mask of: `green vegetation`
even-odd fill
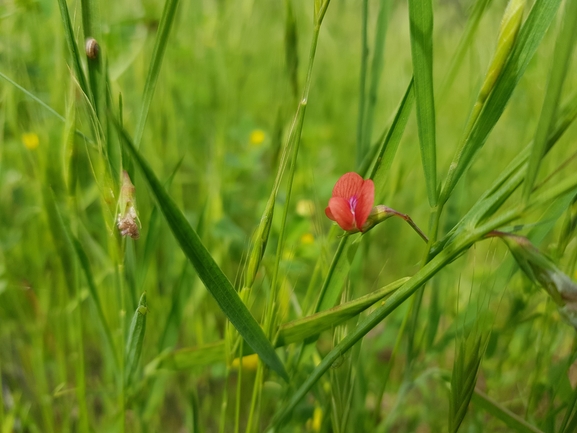
[[[568,0],[356,1],[180,1],[8,0],[0,8],[0,432],[442,432],[573,432],[577,430],[577,176],[576,172],[577,108],[577,2]],[[374,182],[375,204],[364,233],[344,231],[324,215],[333,187],[342,174],[353,171]]]

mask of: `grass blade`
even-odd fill
[[[409,10],[411,41],[411,47],[415,85],[417,120],[422,162],[424,170],[429,202],[432,207],[436,205],[437,199],[436,146],[435,111],[433,88],[433,51],[432,47],[433,33],[433,13],[431,0],[409,0]]]
[[[555,50],[551,72],[543,105],[533,144],[524,186],[523,195],[525,203],[529,200],[539,169],[542,158],[546,150],[547,139],[554,123],[559,103],[561,92],[567,71],[572,50],[577,33],[577,2],[574,1],[565,3],[565,10],[563,23],[558,35]]]
[[[146,299],[146,291],[141,296],[136,310],[133,316],[130,326],[126,345],[125,378],[126,384],[129,384],[137,368],[141,353],[146,327],[146,318],[148,310]]]
[[[377,28],[374,39],[373,48],[373,55],[370,74],[370,84],[368,89],[366,113],[363,112],[364,122],[362,133],[362,139],[358,148],[358,160],[357,164],[360,165],[368,150],[372,141],[372,136],[375,108],[378,97],[378,93],[379,83],[382,72],[384,60],[386,32],[388,27],[390,2],[386,0],[380,1],[380,6],[376,24]]]
[[[54,207],[55,211],[58,216],[62,231],[67,239],[70,243],[84,274],[90,295],[95,305],[98,318],[105,334],[107,343],[113,356],[113,360],[116,365],[119,361],[111,330],[106,319],[103,307],[98,292],[91,268],[90,261],[82,245],[76,236],[73,234],[69,224],[65,221],[53,195],[46,191],[45,194],[47,200],[51,200],[50,206]]]
[[[72,66],[81,89],[90,100],[92,100],[90,90],[87,85],[86,77],[82,68],[79,51],[70,19],[70,17],[66,0],[58,0],[59,7],[64,30],[65,37],[71,57]]]
[[[477,0],[472,8],[472,10],[459,44],[448,68],[440,88],[439,94],[442,100],[446,96],[447,91],[452,84],[463,62],[464,56],[467,50],[471,45],[473,38],[477,32],[481,20],[489,6],[492,0]]]
[[[501,116],[517,84],[521,78],[553,19],[562,0],[542,0],[535,3],[526,21],[519,32],[515,46],[485,103],[478,117],[466,139],[463,146],[459,151],[454,160],[443,184],[440,202],[445,203],[455,186],[471,163],[474,157],[483,146],[489,134]]]
[[[414,83],[414,79],[412,79],[407,88],[398,108],[392,123],[374,159],[374,163],[369,176],[374,181],[377,201],[382,196],[389,171],[401,140],[404,131],[415,100]]]
[[[440,253],[401,287],[381,306],[360,322],[358,326],[327,354],[320,363],[277,414],[273,420],[273,425],[278,425],[285,421],[292,411],[306,394],[332,365],[339,358],[379,323],[413,294],[418,289],[441,269],[455,259],[460,253],[466,244],[461,248],[454,248],[450,251],[445,250]]]
[[[369,294],[322,312],[286,323],[280,326],[275,346],[280,347],[293,343],[305,341],[309,342],[317,339],[320,333],[340,324],[356,316],[366,309],[390,295],[409,279],[403,278]],[[226,362],[224,341],[198,347],[178,349],[164,354],[149,364],[146,369],[149,374],[156,369],[159,365],[163,368],[184,369],[212,364],[218,362]],[[243,352],[244,356],[254,353],[250,348],[244,348]]]
[[[128,136],[122,127],[116,123],[123,144],[131,154],[136,164],[142,172],[150,190],[157,202],[160,209],[165,217],[170,228],[183,251],[195,268],[199,277],[217,302],[221,309],[239,333],[267,365],[281,376],[288,381],[288,376],[272,345],[265,335],[263,331],[242,301],[228,279],[216,263],[182,213],[164,189],[148,164],[136,149]]]
[[[167,0],[165,4],[160,22],[150,65],[143,93],[143,99],[135,133],[134,142],[136,149],[139,148],[148,114],[154,93],[161,67],[164,54],[168,41],[169,36],[174,20],[176,10],[179,0]]]
[[[476,388],[472,398],[474,404],[482,408],[492,415],[504,422],[510,429],[520,433],[544,433],[539,429],[532,425],[517,415],[510,411],[481,391]]]

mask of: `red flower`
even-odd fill
[[[328,205],[325,210],[326,216],[337,223],[342,229],[351,232],[361,231],[373,206],[374,198],[374,185],[372,180],[365,180],[358,174],[354,172],[350,172],[344,174],[336,183]]]

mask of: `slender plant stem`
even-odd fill
[[[243,359],[243,346],[244,340],[241,339],[238,354],[239,352],[239,363],[238,368],[237,387],[236,391],[235,412],[235,423],[234,432],[239,433],[240,423],[240,413],[242,384]]]
[[[362,0],[361,50],[360,74],[359,85],[359,102],[357,126],[357,168],[361,165],[364,157],[363,140],[364,122],[365,108],[366,110],[365,94],[368,58],[369,54],[368,41],[368,31],[367,27],[368,17],[368,0]]]

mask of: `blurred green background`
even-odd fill
[[[138,379],[127,398],[126,431],[233,431],[237,368],[227,376],[225,362],[184,369],[163,368],[148,375],[145,367],[165,349],[201,346],[224,338],[225,319],[180,250],[163,218],[156,212],[139,171],[134,178],[142,238],[127,241],[125,267],[119,275],[115,262],[115,214],[106,203],[110,184],[100,176],[95,145],[70,134],[71,125],[90,137],[91,127],[86,105],[71,72],[58,4],[48,0],[5,0],[0,6],[0,71],[67,118],[62,122],[6,80],[0,80],[0,317],[1,431],[78,431],[78,362],[85,362],[86,404],[92,431],[116,431],[118,420],[117,376],[82,272],[73,265],[73,252],[54,226],[46,194],[47,185],[75,211],[70,223],[86,252],[113,337],[123,342],[121,320],[127,326],[142,291],[147,293],[149,311]],[[179,3],[140,148],[162,182],[177,170],[168,190],[228,278],[239,288],[252,233],[257,226],[272,187],[281,149],[302,89],[313,23],[311,2],[292,2],[296,31],[297,74],[291,75],[286,2],[206,0]],[[404,375],[406,351],[397,354],[385,394],[379,401],[384,366],[390,357],[407,308],[403,307],[370,333],[354,359],[356,379],[348,431],[437,432],[447,428],[448,394],[440,372],[451,367],[455,356],[454,341],[477,323],[492,330],[477,384],[517,414],[545,427],[556,417],[556,408],[571,397],[577,377],[572,365],[575,331],[561,321],[546,295],[518,273],[503,244],[485,240],[434,279],[423,301],[411,382]],[[359,1],[332,0],[321,31],[288,216],[286,244],[281,263],[281,324],[303,316],[300,305],[313,278],[317,259],[325,271],[336,246],[324,210],[336,180],[345,172],[357,170],[356,147],[361,49],[361,10]],[[505,2],[490,1],[453,80],[445,81],[475,1],[440,0],[434,2],[434,66],[439,174],[445,175],[493,53]],[[135,129],[162,8],[162,1],[94,1],[93,21],[115,108],[122,95],[124,125],[130,133]],[[556,32],[548,32],[487,143],[447,204],[441,230],[444,234],[465,214],[502,170],[534,136],[550,71]],[[422,241],[402,220],[391,220],[370,231],[347,282],[350,300],[417,271],[425,251]],[[412,76],[407,2],[391,1],[370,142],[377,142],[389,124]],[[412,113],[383,191],[377,191],[376,200],[408,215],[426,232],[429,214],[415,118]],[[321,386],[297,407],[287,431],[330,431],[327,391]],[[251,312],[260,321],[269,287],[281,219],[277,217],[251,299]],[[275,376],[264,383],[260,429],[267,424],[286,391]],[[573,124],[543,164],[541,179],[575,149],[576,129]],[[497,419],[478,409],[470,411],[461,431],[512,431]],[[242,378],[241,400],[249,402],[255,370],[247,361]],[[370,0],[368,35],[372,47],[380,1]],[[80,2],[68,3],[75,33],[81,34]],[[316,346],[321,355],[332,348],[331,332],[323,334]],[[545,251],[559,239],[558,223],[539,246]],[[299,384],[317,361],[312,355],[295,375]],[[574,61],[566,78],[565,89],[577,86]],[[287,201],[282,187],[275,213],[280,216]],[[120,296],[125,296],[125,315],[119,315]],[[246,424],[247,408],[241,405],[241,425]],[[575,242],[561,263],[571,262]],[[83,354],[78,353],[78,340],[83,340]],[[221,408],[225,391],[230,403]],[[81,330],[74,323],[80,312]]]

